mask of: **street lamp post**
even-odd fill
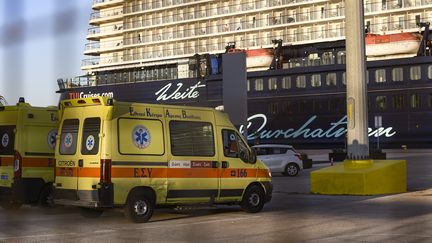
[[[347,138],[347,158],[351,160],[361,160],[369,158],[368,122],[367,99],[366,72],[365,45],[363,12],[364,14],[363,4],[363,0],[349,0],[345,2],[346,33],[347,73],[347,115],[348,119]]]

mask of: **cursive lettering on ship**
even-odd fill
[[[200,80],[198,83],[185,89],[182,87],[185,86],[181,82],[176,84],[177,87],[174,86],[171,90],[171,87],[174,85],[171,83],[169,83],[156,92],[155,93],[156,97],[157,95],[156,101],[163,100],[163,101],[170,100],[195,99],[199,97],[200,93],[197,89],[206,86],[205,84],[201,84]]]
[[[345,135],[347,131],[346,127],[347,123],[347,116],[342,117],[341,119],[335,122],[330,122],[329,127],[323,128],[310,128],[310,124],[311,126],[318,117],[315,115],[311,117],[302,125],[298,128],[290,128],[285,130],[281,129],[273,130],[266,130],[267,119],[266,115],[262,114],[256,114],[251,116],[247,120],[248,140],[258,139],[266,139],[289,138],[297,138],[301,137],[306,139],[311,138],[338,138]],[[376,137],[380,136],[391,137],[397,133],[393,129],[393,127],[382,127],[377,129],[368,128],[368,135]],[[244,128],[242,124],[239,130],[243,133]],[[250,131],[252,126],[258,128],[254,131]]]

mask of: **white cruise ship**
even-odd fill
[[[58,80],[62,99],[101,96],[109,96],[117,100],[154,103],[169,103],[216,107],[222,104],[222,54],[240,51],[246,52],[248,104],[251,140],[258,138],[264,142],[293,144],[299,147],[319,147],[343,145],[346,130],[345,41],[345,0],[156,0],[152,1],[132,0],[93,0],[93,12],[90,18],[85,54],[90,57],[82,61],[82,68],[86,75],[72,79]],[[367,58],[367,74],[371,147],[378,136],[381,147],[429,147],[432,134],[432,62],[429,23],[432,19],[432,0],[364,0],[365,41]],[[374,129],[373,120],[375,115],[382,116],[383,127]]]

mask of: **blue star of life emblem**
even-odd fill
[[[67,148],[71,147],[71,146],[73,142],[73,137],[71,133],[67,133],[65,136],[64,140],[64,144]]]
[[[86,148],[89,152],[90,151],[94,148],[95,143],[95,139],[93,135],[89,135],[86,140]]]
[[[7,147],[7,146],[9,143],[9,136],[6,132],[2,137],[2,145],[3,147]]]
[[[149,130],[145,127],[139,125],[134,128],[132,134],[133,142],[135,146],[141,149],[147,148],[150,145],[151,139]]]

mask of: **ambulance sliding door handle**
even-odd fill
[[[229,163],[226,161],[222,161],[222,168],[228,168],[229,167]]]
[[[78,161],[78,165],[79,167],[83,167],[83,159],[79,159]]]

